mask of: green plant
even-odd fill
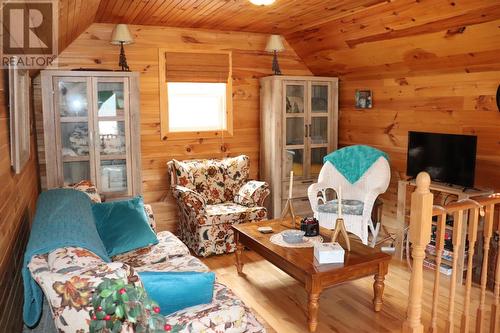
[[[135,333],[147,333],[166,332],[175,333],[184,327],[179,325],[171,326],[167,324],[165,319],[160,313],[160,309],[157,303],[149,298],[143,287],[137,287],[132,284],[126,284],[122,279],[105,279],[97,287],[92,298],[92,303],[93,309],[89,312],[91,320],[89,325],[90,333],[119,333],[126,324],[132,328]]]

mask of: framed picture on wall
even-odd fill
[[[367,109],[372,108],[372,94],[371,90],[356,90],[355,95],[355,107],[359,109]]]
[[[16,174],[20,173],[29,159],[30,155],[30,79],[28,71],[15,68],[9,68],[8,72],[9,80],[9,102],[10,124],[10,149],[11,165]]]

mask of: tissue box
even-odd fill
[[[319,264],[338,263],[344,263],[344,256],[345,252],[343,248],[336,241],[335,243],[316,243],[314,246],[314,255],[316,259]]]

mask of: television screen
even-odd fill
[[[407,165],[407,175],[414,178],[419,172],[424,171],[428,172],[432,180],[445,183],[467,187],[473,187],[474,183],[477,137],[469,135],[460,135],[417,132],[410,131],[408,138]]]

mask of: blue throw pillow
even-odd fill
[[[103,203],[96,203],[92,205],[92,209],[98,233],[102,240],[110,257],[137,249],[159,243],[156,235],[149,225],[148,221],[144,208],[143,198],[139,196],[128,200],[107,202]]]
[[[215,277],[214,272],[139,272],[140,278],[149,297],[158,303],[160,307],[160,314],[167,315],[182,309],[192,306],[203,304],[207,304],[212,302]]]

